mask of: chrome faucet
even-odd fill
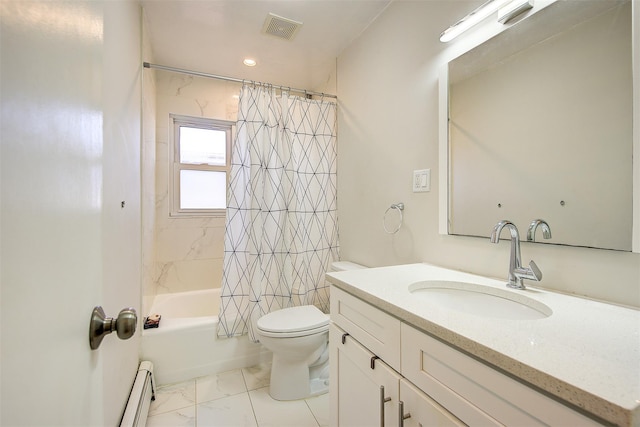
[[[521,256],[519,234],[516,226],[511,221],[503,220],[496,224],[492,232],[490,239],[491,243],[498,243],[502,229],[505,227],[509,229],[511,236],[511,245],[508,281],[507,286],[516,289],[526,289],[522,279],[540,281],[542,278],[542,273],[534,262],[530,261],[529,267],[522,267],[521,262]]]
[[[535,235],[537,227],[540,226],[542,230],[542,232],[544,239],[549,239],[552,237],[550,228],[547,222],[541,219],[534,219],[529,226],[527,234],[527,241],[535,242]]]

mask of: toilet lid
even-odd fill
[[[257,325],[260,330],[277,333],[286,333],[306,331],[319,328],[328,325],[329,321],[329,316],[323,313],[317,307],[310,305],[302,306],[292,307],[275,311],[263,316],[257,321]]]

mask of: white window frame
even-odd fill
[[[235,130],[235,123],[230,121],[170,114],[169,181],[169,217],[224,217],[227,209],[188,209],[180,208],[180,170],[214,171],[226,173],[226,181],[228,185],[231,156],[231,143]],[[217,166],[205,164],[186,164],[180,163],[180,126],[217,130],[226,132],[226,157],[224,166]],[[225,188],[226,193],[229,188]]]

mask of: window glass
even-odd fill
[[[187,164],[204,164],[222,166],[226,165],[226,132],[222,130],[195,128],[195,127],[180,126],[180,142],[179,153],[180,163]]]
[[[188,216],[222,216],[226,215],[227,181],[227,176],[229,172],[229,157],[234,129],[234,122],[207,118],[183,116],[170,114],[173,126],[172,133],[172,147],[169,154],[172,167],[169,190],[170,194],[170,204],[169,215],[173,217]]]
[[[226,209],[226,172],[189,170],[185,169],[180,171],[180,209]]]

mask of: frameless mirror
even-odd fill
[[[541,234],[536,237],[539,242],[630,251],[632,247],[633,189],[632,141],[633,137],[632,14],[630,1],[584,1],[558,1],[450,62],[448,68],[448,234],[488,237],[493,227],[499,220],[508,219],[516,224],[524,237],[531,221],[538,218],[545,220],[551,227],[552,239],[543,241]]]

